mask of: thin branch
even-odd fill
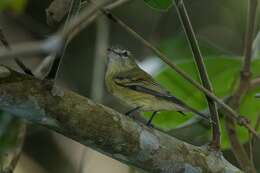
[[[63,44],[63,39],[58,36],[54,35],[54,36],[48,38],[48,39],[41,41],[39,41],[27,42],[13,45],[11,50],[10,51],[3,48],[0,48],[0,59],[6,59],[13,58],[18,56],[20,57],[27,56],[27,57],[32,55],[39,54],[48,54],[58,52],[61,48]]]
[[[206,94],[209,97],[215,100],[225,111],[227,115],[232,117],[236,119],[239,125],[241,125],[248,129],[255,136],[260,139],[260,137],[257,133],[254,128],[251,127],[249,123],[246,119],[235,112],[231,107],[226,104],[220,99],[210,91],[202,86],[196,81],[193,79],[186,73],[181,69],[159,50],[141,36],[137,33],[131,28],[117,17],[108,11],[109,10],[102,9],[101,11],[110,19],[119,25],[133,36],[143,44],[150,49],[161,59],[168,65],[172,68],[181,76],[199,90]]]
[[[254,139],[253,135],[249,132],[248,131],[248,135],[249,141],[248,139],[249,143],[248,141],[249,148],[248,146],[248,152],[249,154],[248,155],[251,162],[251,165],[255,167],[254,162],[254,156],[253,152],[254,148],[253,150],[254,144],[254,140],[252,139]]]
[[[68,37],[64,37],[64,41],[65,43],[60,52],[52,55],[54,58],[54,60],[52,64],[49,72],[46,76],[46,78],[51,79],[55,81],[55,79],[59,70],[59,68],[61,64],[63,58],[65,54],[66,49],[68,44]],[[72,17],[75,17],[78,13],[80,9],[81,1],[82,0],[72,0],[70,4],[71,5],[68,16],[64,25],[64,31]]]
[[[237,136],[239,136],[238,135],[235,129],[236,129],[236,124],[232,122],[233,123],[226,123],[231,120],[227,120],[226,121],[225,125],[230,142],[231,146],[232,146],[231,148],[235,156],[235,157],[239,164],[245,172],[251,172],[253,171],[251,163],[248,157],[247,153],[243,147],[240,143],[240,142]],[[226,119],[230,118],[228,117],[226,117]]]
[[[69,11],[71,3],[71,0],[53,0],[52,2],[46,10],[47,23],[52,26],[58,24],[59,24]],[[106,8],[110,10],[118,7],[128,2],[132,1],[134,0],[117,0],[108,5],[104,8]],[[87,1],[83,1],[81,4],[80,10],[84,8],[88,5],[88,1],[86,0]]]
[[[252,54],[252,46],[255,34],[256,15],[257,11],[257,0],[248,0],[249,4],[248,5],[248,13],[247,26],[245,40],[244,55],[243,68],[242,73],[245,73],[245,75],[250,75],[250,71]]]
[[[193,56],[197,65],[199,72],[201,81],[203,86],[210,91],[213,92],[213,89],[209,78],[207,72],[201,52],[199,47],[198,42],[193,29],[188,15],[186,9],[185,5],[183,1],[184,0],[175,0],[176,8],[179,17],[181,21],[182,25],[184,29],[191,48],[192,50]],[[212,149],[217,150],[221,149],[220,148],[220,134],[219,119],[218,115],[217,106],[212,98],[209,97],[205,94],[207,100],[211,118],[215,123],[212,123],[212,140],[211,145]]]
[[[26,126],[25,122],[21,121],[20,122],[18,129],[19,128],[18,136],[17,137],[16,146],[13,153],[12,154],[12,158],[8,166],[4,169],[4,173],[13,173],[20,158],[22,153],[22,150],[23,146],[26,133]]]
[[[63,46],[62,54],[60,55],[56,58],[55,59],[53,63],[53,66],[47,76],[47,78],[55,78],[59,67],[59,65],[66,49],[66,46],[74,37],[76,35],[80,32],[80,28],[84,27],[88,25],[96,19],[99,15],[98,16],[95,12],[96,9],[94,9],[95,5],[94,7],[89,6],[85,11],[89,11],[89,16],[88,20],[86,20],[82,21],[81,26],[82,27],[77,27],[72,31],[71,32],[66,41],[66,43],[64,47]],[[82,5],[82,3],[80,3],[80,0],[74,0],[71,5],[71,8],[65,24],[65,30],[68,24],[69,19],[70,19],[76,15],[74,14],[77,14],[80,9],[80,8]],[[105,5],[108,4],[106,8],[111,9],[115,8],[129,1],[130,0],[119,0],[109,4],[107,3],[110,1],[104,1],[104,5],[103,3],[101,3],[98,5],[96,5],[96,7],[97,9],[100,4],[100,7]],[[93,11],[93,12],[90,11],[94,10]],[[86,0],[85,2],[87,2]]]
[[[105,6],[110,3],[111,0],[104,0],[99,3],[91,4],[90,4],[88,8],[84,10],[87,13],[77,16],[79,17],[75,17],[74,13],[76,13],[80,8],[80,4],[81,0],[76,0],[72,1],[71,15],[68,19],[73,16],[75,20],[70,20],[72,21],[67,23],[69,24],[65,24],[64,29],[61,30],[60,33],[63,39],[64,37],[65,43],[65,44],[61,52],[60,51],[61,54],[56,57],[54,61],[50,71],[48,75],[47,76],[48,79],[55,79],[63,56],[65,52],[68,42],[70,42],[75,35],[76,35],[84,28],[89,24],[89,22],[85,22],[86,20],[94,16],[96,16],[97,11],[101,8]]]
[[[100,4],[92,6],[89,8],[80,13],[78,17],[74,18],[69,22],[68,27],[60,29],[57,33],[45,40],[18,44],[13,46],[13,50],[9,51],[4,49],[0,49],[0,58],[12,58],[18,55],[22,57],[23,56],[33,55],[41,53],[47,54],[51,54],[58,53],[61,51],[64,46],[64,42],[67,38],[71,38],[71,35],[75,36],[77,34],[83,29],[91,23],[87,22],[90,18],[92,22],[93,20],[91,17],[94,14],[98,11],[98,9],[105,5],[112,0],[105,0],[100,3]]]
[[[260,127],[260,116],[259,114],[255,125],[256,132],[257,131],[258,131]]]
[[[250,83],[250,84],[249,88],[250,90],[260,86],[260,77],[258,77],[256,78],[251,80]]]
[[[248,19],[246,36],[245,41],[245,50],[242,68],[240,75],[240,80],[238,88],[235,90],[228,104],[235,110],[239,110],[239,106],[242,99],[247,92],[250,88],[251,82],[250,83],[251,75],[251,68],[250,70],[251,64],[252,48],[255,26],[256,12],[257,4],[257,0],[249,0]],[[229,117],[226,117],[226,128],[228,132],[228,136],[230,141],[232,150],[236,158],[236,159],[241,167],[245,172],[256,173],[255,167],[254,166],[247,154],[244,147],[243,146],[240,142],[236,131],[236,127],[235,120]]]
[[[15,113],[16,116],[26,119],[36,124],[40,124],[46,127],[54,130],[81,143],[122,162],[142,169],[148,172],[154,173],[183,172],[183,170],[190,172],[206,172],[208,173],[219,172],[242,173],[236,168],[223,158],[211,152],[205,147],[197,147],[184,142],[153,129],[151,129],[103,105],[94,103],[94,102],[71,91],[64,89],[64,96],[53,96],[47,86],[53,82],[47,80],[43,81],[15,72],[5,66],[0,66],[0,108],[11,113]]]
[[[253,166],[254,164],[254,150],[253,152],[255,145],[255,140],[254,136],[252,136],[251,132],[249,135],[251,136],[249,136],[251,140],[249,140],[249,146],[250,160],[252,163]],[[255,126],[255,130],[258,131],[260,126],[260,113],[257,118]]]
[[[134,1],[132,0],[119,0],[115,1],[115,2],[110,4],[105,7],[107,10],[110,10],[118,7],[131,1]]]
[[[108,19],[103,16],[97,20],[97,30],[96,41],[95,56],[94,60],[93,69],[91,93],[91,98],[95,101],[100,102],[102,101],[104,86],[104,79],[105,69],[107,50],[109,42],[109,23]]]
[[[55,57],[52,53],[51,55],[49,55],[43,59],[41,63],[37,66],[34,72],[35,76],[38,77],[43,77],[44,74],[46,74],[46,72],[49,68]]]
[[[72,34],[78,33],[87,26],[84,25],[86,24],[85,21],[95,14],[100,9],[104,6],[105,6],[113,0],[104,0],[99,3],[95,3],[95,5],[93,5],[86,9],[76,17],[72,18],[74,19],[70,21],[72,22],[69,22],[68,26],[58,32],[59,33],[62,35],[62,38],[70,38],[70,34],[74,33]]]
[[[17,58],[14,58],[17,65],[27,74],[33,76],[33,74],[31,70],[25,66],[23,62],[16,57]],[[11,49],[10,45],[5,36],[2,30],[0,28],[0,40],[4,46],[7,50],[11,50]]]

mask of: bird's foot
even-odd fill
[[[147,122],[146,125],[147,127],[152,128],[154,127],[152,123],[151,122]]]
[[[132,117],[133,113],[140,109],[142,107],[137,107],[133,109],[132,109],[125,113],[126,116]]]

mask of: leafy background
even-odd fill
[[[204,42],[200,40],[200,47],[204,57],[206,67],[215,93],[218,97],[223,98],[230,96],[234,88],[240,72],[241,66],[241,59],[244,58],[230,55],[226,55],[223,51]],[[204,95],[188,82],[184,80],[172,69],[168,67],[164,67],[156,77],[157,80],[164,86],[171,91],[172,94],[183,100],[188,104],[199,110],[204,110],[207,106]],[[198,71],[192,58],[192,54],[184,35],[180,35],[174,38],[166,40],[160,44],[161,50],[169,57],[176,57],[171,59],[177,63],[180,68],[190,75],[194,79],[199,81]],[[182,125],[192,117],[190,116],[183,116],[177,112],[162,112],[155,118],[154,122],[157,126],[165,130],[170,130]],[[240,109],[240,113],[248,118],[252,122],[256,122],[257,116],[259,115],[260,105],[260,101],[253,96],[260,91],[260,89],[255,89],[247,94],[243,100]],[[171,6],[173,1],[169,0],[160,1],[152,0],[144,1],[151,7],[160,10],[166,10]],[[260,75],[260,59],[256,57],[252,63],[252,68],[253,78]],[[225,131],[224,124],[222,115],[221,119],[222,135],[222,146],[224,149],[230,147]],[[238,135],[242,142],[246,142],[248,139],[248,131],[242,127],[238,127]],[[145,113],[147,119],[151,113]],[[206,131],[202,133],[210,134]]]
[[[186,6],[199,41],[209,75],[213,85],[216,95],[222,98],[229,96],[238,79],[243,49],[247,1],[225,0],[214,1],[202,0],[185,0]],[[180,67],[198,81],[199,80],[190,49],[177,17],[176,11],[172,0],[147,0],[141,1],[137,0],[112,11],[152,43],[158,47]],[[21,162],[23,166],[18,168],[17,171],[25,170],[26,173],[35,172],[77,172],[83,151],[82,146],[57,134],[37,126],[28,125],[29,129],[25,141]],[[29,0],[0,0],[0,25],[7,34],[8,38],[11,42],[19,42],[38,39],[43,39],[54,32],[56,28],[49,27],[46,23],[46,17],[45,10],[52,0],[41,1]],[[82,95],[91,96],[91,88],[95,43],[96,25],[93,24],[80,34],[69,46],[64,59],[59,76],[60,84],[77,92]],[[155,117],[154,125],[188,142],[201,145],[210,141],[210,130],[207,124],[198,122],[196,117],[188,113],[186,117],[174,111],[170,112],[162,112]],[[198,110],[205,112],[207,107],[203,94],[183,79],[165,64],[162,68],[156,70],[155,78],[159,82],[173,94]],[[119,27],[109,22],[110,28],[110,45],[120,45],[130,50],[140,62],[154,55],[140,43],[127,34]],[[88,173],[95,172],[139,172],[119,163],[88,149],[88,157],[85,163]],[[17,120],[11,121],[6,113],[2,112],[0,119],[0,151],[2,156],[13,147],[17,133]],[[256,89],[251,91],[244,99],[240,110],[241,114],[247,116],[254,125],[260,108],[260,100],[254,99],[254,94],[260,90]],[[255,40],[253,54],[255,55],[252,68],[254,77],[260,75],[259,44],[260,35]],[[109,94],[105,92],[103,103],[122,112],[126,112],[127,107]],[[235,159],[231,153],[221,117],[222,133],[222,147],[225,157],[235,165]],[[42,57],[27,58],[25,62],[31,69],[35,69]],[[240,126],[238,132],[240,139],[246,144],[248,140],[248,132]],[[260,158],[259,141],[254,150],[256,163]],[[0,61],[14,68],[18,67],[10,60]],[[30,169],[26,169],[24,161],[29,159]],[[147,112],[144,117],[148,119],[151,113]],[[260,164],[255,163],[259,170]],[[95,157],[101,157],[95,161]]]

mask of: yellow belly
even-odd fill
[[[179,110],[184,111],[182,108],[172,102],[153,96],[149,94],[144,93],[135,91],[131,89],[119,86],[115,84],[109,84],[109,86],[108,90],[115,96],[124,102],[128,105],[132,107],[140,107],[140,110],[143,111],[154,111],[173,110]]]

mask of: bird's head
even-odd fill
[[[108,56],[107,54],[108,60],[108,66],[113,66],[122,69],[129,69],[136,66],[136,64],[132,57],[131,53],[127,50],[119,48],[111,47],[113,48],[108,48]]]

